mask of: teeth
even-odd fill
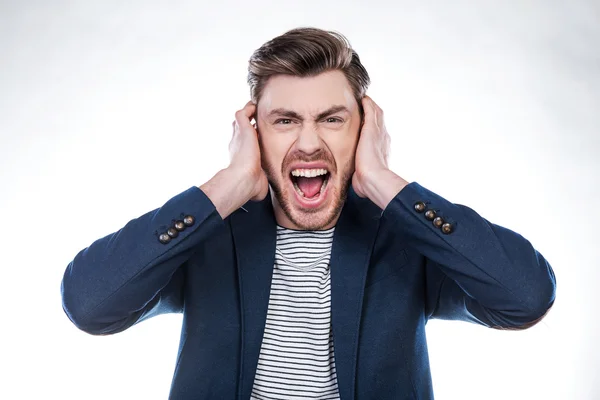
[[[325,169],[296,169],[291,172],[292,176],[297,177],[314,177],[324,175],[328,173],[329,172]]]
[[[295,182],[293,183],[294,187],[299,195],[303,197],[305,197],[304,193],[302,192]]]

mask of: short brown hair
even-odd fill
[[[267,42],[254,52],[249,61],[248,72],[248,80],[252,102],[258,103],[268,79],[273,76],[282,74],[303,77],[311,77],[330,70],[339,70],[344,73],[352,89],[359,106],[362,112],[361,100],[364,96],[370,83],[369,75],[360,61],[358,54],[351,47],[346,37],[340,33],[313,28],[295,28]]]

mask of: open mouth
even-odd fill
[[[323,168],[317,168],[315,169],[295,169],[290,172],[290,177],[296,192],[303,200],[313,201],[319,199],[325,190],[329,181],[330,174],[329,171]]]

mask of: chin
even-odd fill
[[[333,207],[329,207],[316,211],[309,211],[293,209],[289,215],[290,219],[299,230],[322,230],[327,229],[333,226],[333,222],[335,222],[337,215],[334,214]]]

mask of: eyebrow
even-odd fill
[[[274,109],[268,113],[267,117],[279,116],[293,119],[304,120],[304,118],[298,113],[294,111],[283,108]],[[319,113],[315,118],[316,120],[320,120],[326,117],[339,112],[345,112],[350,113],[347,107],[343,105],[335,105]]]

